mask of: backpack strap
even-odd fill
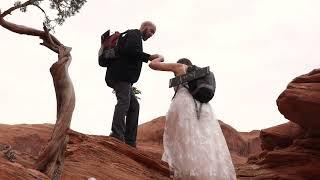
[[[197,115],[197,119],[200,120],[200,116],[203,102],[202,104],[200,101],[200,104],[199,109],[196,101],[195,99],[194,99],[192,95],[191,95],[194,101],[196,113]],[[172,97],[172,101],[173,100],[177,93],[178,90],[180,86],[179,84],[175,90],[174,96]],[[187,85],[185,84],[181,85],[187,89],[189,89]]]
[[[195,107],[195,109],[197,116],[198,121],[200,118],[200,116],[203,102],[202,104],[200,101],[200,105],[198,109],[198,105],[197,102],[193,96],[194,95],[190,93],[190,90],[189,92],[191,95],[193,99]],[[189,90],[189,88],[186,84],[182,85]]]
[[[199,109],[196,101],[194,98],[193,98],[195,106],[197,117],[197,118],[199,121],[200,117],[202,106],[203,103],[200,103]]]
[[[125,40],[126,39],[123,39],[124,36],[123,35],[127,33],[128,33],[129,30],[128,30],[126,31],[125,31],[121,33],[117,32],[119,33],[118,41],[117,39],[116,46],[116,50],[119,51],[119,48],[123,48],[121,47],[117,47],[120,46],[122,45],[123,47],[123,44]]]
[[[120,35],[126,34],[128,31],[127,29],[127,31],[120,33]]]
[[[171,100],[173,100],[176,95],[180,85],[178,85],[175,90],[174,96],[173,96]]]
[[[118,41],[122,38],[124,37],[122,36],[128,32],[128,29],[127,31],[120,33],[118,31],[119,35]],[[118,42],[117,41],[117,43],[118,43]]]

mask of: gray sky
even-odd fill
[[[84,5],[79,14],[67,20],[63,26],[56,28],[56,37],[66,45],[73,48],[72,53],[73,58],[69,71],[75,87],[76,95],[76,106],[71,125],[72,129],[85,133],[106,135],[110,132],[112,116],[116,99],[111,89],[107,87],[104,81],[105,69],[99,66],[97,60],[97,54],[99,47],[100,35],[107,29],[122,31],[134,28],[139,28],[141,22],[145,20],[152,20],[157,26],[156,35],[144,43],[144,51],[151,54],[156,53],[164,55],[167,62],[174,62],[180,58],[187,57],[200,66],[209,66],[216,76],[217,86],[216,94],[211,103],[217,117],[240,131],[247,131],[270,127],[287,121],[279,112],[276,105],[276,100],[279,95],[293,78],[319,67],[320,29],[320,1],[316,0],[203,0],[163,0],[159,1],[141,0],[130,1],[116,0],[90,0]],[[1,51],[0,80],[0,123],[12,124],[21,123],[54,123],[56,114],[56,103],[53,84],[49,69],[52,63],[57,60],[57,55],[38,43],[42,42],[38,38],[19,35],[0,28],[0,47]],[[166,114],[173,92],[168,86],[169,79],[174,76],[170,73],[153,71],[145,63],[140,78],[136,86],[143,91],[140,102],[140,124]],[[43,16],[39,10],[24,14],[17,12],[6,18],[15,22],[40,29]],[[1,0],[0,6],[3,11],[9,7],[14,2],[10,0]]]

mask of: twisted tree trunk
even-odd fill
[[[75,105],[75,94],[72,82],[69,76],[68,72],[68,68],[71,62],[70,47],[66,47],[62,44],[53,36],[49,33],[48,29],[44,25],[43,30],[39,30],[35,29],[25,26],[15,24],[4,20],[4,16],[11,13],[10,12],[20,7],[14,7],[16,8],[11,8],[3,13],[0,12],[0,25],[5,28],[11,31],[19,34],[23,34],[33,36],[37,36],[44,41],[40,44],[42,45],[57,53],[58,53],[58,61],[53,64],[50,69],[53,78],[56,95],[57,105],[57,117],[55,126],[50,140],[44,149],[41,153],[37,161],[34,166],[34,168],[48,175],[52,180],[60,179],[61,177],[64,164],[64,158],[65,152],[69,138],[67,132],[70,126],[72,115]]]
[[[70,78],[68,72],[68,67],[71,61],[71,57],[70,52],[72,48],[61,46],[59,48],[59,56],[58,61],[51,66],[50,71],[53,78],[55,88],[57,103],[57,118],[55,126],[52,134],[51,139],[44,150],[39,157],[35,165],[35,168],[42,172],[43,172],[53,179],[60,179],[64,163],[64,155],[67,145],[69,138],[67,132],[70,126],[72,115],[75,105],[75,95],[73,86]]]

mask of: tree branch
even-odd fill
[[[13,32],[20,34],[26,35],[37,36],[45,42],[41,43],[41,45],[43,45],[47,47],[57,53],[58,53],[58,47],[63,44],[56,38],[47,31],[47,32],[40,30],[21,25],[18,25],[7,21],[2,18],[0,18],[0,25],[5,28]]]
[[[46,16],[47,16],[46,11],[45,13],[44,9],[42,9],[39,5],[33,4],[33,6],[35,6],[41,10],[45,15]]]
[[[32,4],[37,1],[39,0],[29,0],[24,3],[13,7],[12,7],[5,11],[0,15],[0,18],[2,18],[9,14],[11,14],[12,11],[13,13],[13,11],[22,7],[25,7]]]
[[[43,42],[39,44],[42,45],[53,51],[57,53],[59,53],[59,50],[56,48],[55,48],[46,42]]]
[[[43,27],[45,34],[46,37],[49,42],[49,43],[54,44],[55,44],[52,38],[50,33],[49,32],[48,28],[46,27],[44,23],[43,22]],[[57,49],[59,46],[56,46]]]

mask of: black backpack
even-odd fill
[[[188,87],[187,87],[190,93],[193,97],[195,99],[202,103],[207,103],[213,98],[215,93],[216,85],[214,74],[210,71],[209,73],[204,76],[197,79],[192,80],[187,83],[188,85]],[[187,70],[187,74],[197,70],[200,69],[200,68],[194,65],[190,66],[189,66]]]
[[[188,67],[187,72],[185,75],[179,76],[174,78],[170,80],[169,85],[169,87],[179,86],[179,84],[181,84],[186,88],[187,88],[189,92],[193,97],[197,116],[198,120],[200,119],[200,115],[203,102],[204,103],[208,103],[214,96],[216,87],[216,83],[214,75],[209,69],[209,67],[203,68],[198,67],[194,65]],[[200,103],[200,107],[199,108],[196,101],[197,99]],[[177,92],[175,89],[175,93],[172,99],[174,98]]]

